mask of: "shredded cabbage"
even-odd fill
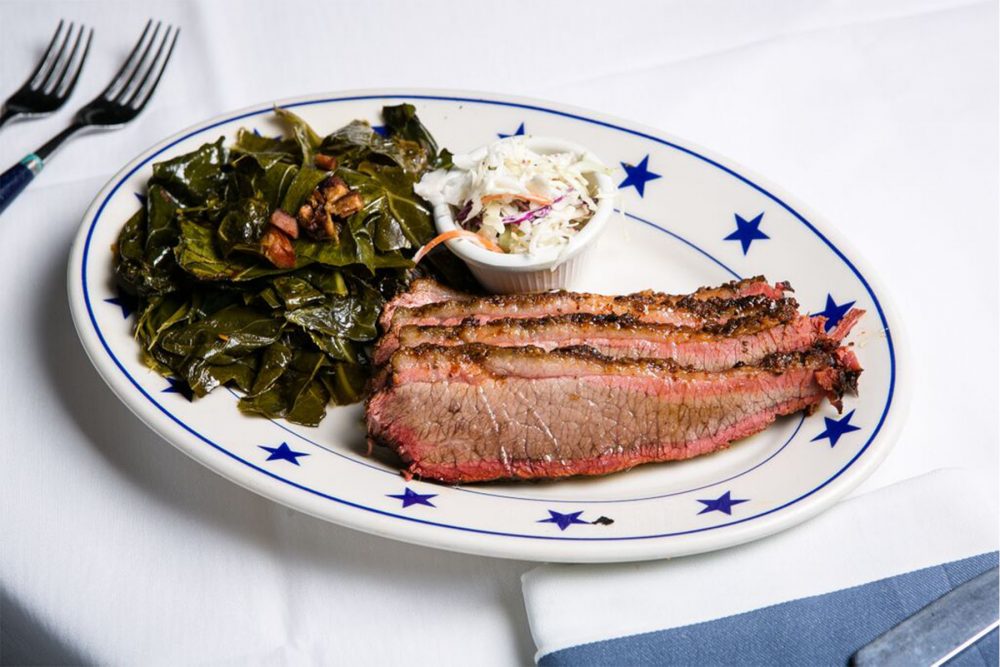
[[[585,173],[606,170],[604,165],[574,153],[539,154],[527,147],[524,137],[516,136],[500,140],[488,146],[484,157],[478,161],[464,155],[454,157],[455,168],[447,172],[440,170],[426,174],[413,189],[417,194],[431,201],[444,201],[456,210],[456,223],[463,228],[477,233],[500,246],[505,252],[534,254],[562,248],[591,218],[597,206]]]

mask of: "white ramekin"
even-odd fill
[[[464,261],[483,287],[494,293],[520,293],[572,288],[593,259],[592,248],[611,217],[616,189],[610,177],[603,171],[596,170],[587,173],[588,179],[593,179],[597,196],[597,210],[584,227],[570,239],[562,250],[541,256],[492,252],[467,239],[454,239],[446,242],[448,249]],[[530,137],[524,141],[528,148],[540,154],[574,152],[597,164],[603,164],[592,152],[577,144],[556,138]],[[442,233],[458,229],[452,207],[446,203],[439,201],[434,204],[433,211],[437,232]],[[471,159],[478,160],[485,156],[487,148],[483,147],[470,154]]]

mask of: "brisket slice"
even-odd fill
[[[400,307],[411,308],[452,300],[471,300],[477,296],[455,290],[428,278],[418,278],[411,282],[407,290],[401,292],[387,303],[379,319],[383,332],[388,330],[395,310]],[[730,282],[717,287],[702,287],[689,296],[695,299],[727,298],[762,295],[774,299],[782,298],[785,292],[793,291],[788,282],[781,282],[771,286],[762,275],[751,278]],[[668,296],[649,291],[641,293],[650,296]]]
[[[769,316],[740,318],[721,324],[709,324],[699,328],[644,323],[630,316],[576,314],[524,320],[505,318],[478,324],[473,321],[456,326],[403,326],[391,337],[384,337],[375,349],[374,360],[377,365],[384,364],[398,347],[409,348],[429,343],[448,346],[478,343],[502,347],[536,346],[546,350],[578,346],[588,346],[609,357],[672,359],[682,365],[707,371],[723,370],[741,364],[752,364],[773,353],[806,350],[823,341],[840,341],[847,335],[863,311],[854,309],[828,335],[824,330],[825,318],[782,312]]]
[[[475,344],[452,347],[428,345],[398,351],[384,370],[385,378],[365,405],[370,438],[397,451],[413,474],[450,483],[606,474],[647,462],[685,459],[725,448],[730,442],[761,431],[778,416],[815,408],[825,397],[839,407],[844,392],[854,392],[861,369],[851,350],[819,347],[803,352],[773,354],[757,364],[714,373],[685,369],[670,361],[641,359],[611,359],[584,347],[546,352],[538,348],[500,348]]]
[[[387,305],[390,317],[379,318],[390,323],[384,330],[407,325],[456,325],[469,318],[481,322],[503,318],[528,318],[579,313],[606,315],[631,315],[643,321],[687,325],[699,324],[706,320],[720,321],[784,304],[797,308],[797,304],[783,295],[791,289],[786,282],[771,286],[762,276],[728,283],[716,288],[701,288],[689,295],[669,295],[648,290],[628,295],[614,296],[560,291],[543,293],[453,297],[447,295],[447,288],[429,286],[426,281],[397,297]]]
[[[406,307],[411,308],[447,300],[472,298],[472,295],[447,287],[430,278],[419,278],[412,281],[408,289],[398,294],[387,303],[379,317],[379,323],[383,331],[388,330],[395,310],[399,307]]]
[[[482,323],[500,319],[530,319],[553,316],[580,314],[629,316],[640,322],[695,327],[722,323],[743,317],[788,317],[798,312],[798,305],[794,299],[779,296],[789,287],[782,282],[773,287],[761,279],[754,278],[732,283],[716,288],[703,288],[690,295],[667,295],[648,291],[624,296],[609,296],[583,293],[553,292],[538,294],[500,295],[442,300],[416,306],[407,306],[395,301],[388,304],[380,319],[384,334],[380,344],[380,358],[387,358],[398,346],[397,333],[404,326],[454,326],[464,323]],[[415,297],[406,296],[396,298],[411,299]],[[425,294],[433,291],[425,289]]]

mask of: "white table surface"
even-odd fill
[[[204,118],[245,105],[310,92],[389,86],[470,88],[546,98],[640,121],[716,150],[781,184],[833,222],[882,275],[904,322],[914,392],[911,411],[898,445],[861,491],[955,464],[998,469],[998,38],[996,1],[717,2],[341,2],[0,2],[0,95],[18,87],[62,16],[95,26],[95,45],[73,101],[55,117],[7,126],[0,134],[0,166],[12,163],[67,123],[74,108],[102,88],[151,14],[183,25],[179,51],[148,111],[122,131],[73,140],[0,220],[0,658],[14,662],[462,664],[504,665],[529,662],[533,653],[518,578],[532,564],[459,555],[391,542],[321,522],[257,497],[196,464],[146,429],[105,387],[83,354],[70,321],[64,286],[68,248],[83,212],[101,185],[130,158],[161,138]]]

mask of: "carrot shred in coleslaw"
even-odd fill
[[[502,248],[490,240],[476,233],[465,230],[455,229],[440,234],[429,241],[416,252],[413,258],[414,265],[419,263],[429,252],[442,243],[455,238],[466,238],[474,242],[488,250],[495,252],[503,252]]]

